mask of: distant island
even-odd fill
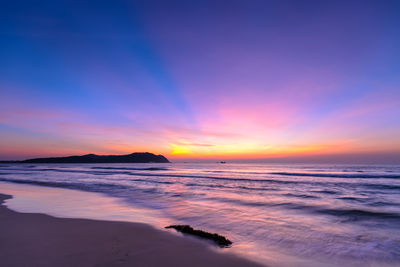
[[[58,157],[40,158],[29,159],[20,161],[0,161],[0,163],[170,163],[168,159],[162,155],[157,155],[147,152],[138,152],[125,155],[100,155],[90,154],[79,156]]]

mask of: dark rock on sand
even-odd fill
[[[214,241],[217,244],[221,247],[228,247],[232,245],[232,242],[223,236],[219,235],[215,233],[210,233],[200,230],[196,230],[191,227],[192,226],[186,225],[171,225],[164,228],[172,228],[176,230],[185,234],[188,234],[196,236]]]

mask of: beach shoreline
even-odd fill
[[[0,257],[2,266],[145,266],[261,266],[258,264],[228,253],[219,253],[211,249],[205,242],[192,238],[187,238],[164,231],[156,229],[149,225],[140,223],[105,221],[86,219],[58,218],[43,214],[31,213],[21,213],[10,210],[4,205],[4,201],[13,196],[0,194],[0,236],[2,236],[0,243]]]

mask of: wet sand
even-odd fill
[[[61,267],[66,266],[232,266],[261,266],[257,264],[230,254],[213,251],[209,246],[202,241],[177,235],[164,231],[158,230],[148,225],[139,223],[101,221],[82,219],[71,219],[57,218],[42,214],[24,213],[15,212],[0,204],[0,266],[57,266]],[[0,194],[0,203],[11,196]]]

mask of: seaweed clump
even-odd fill
[[[215,233],[211,233],[200,230],[196,230],[191,227],[192,226],[186,225],[171,225],[164,228],[172,228],[182,233],[196,236],[214,241],[218,246],[223,247],[228,247],[232,245],[232,242],[223,236],[220,235]]]

